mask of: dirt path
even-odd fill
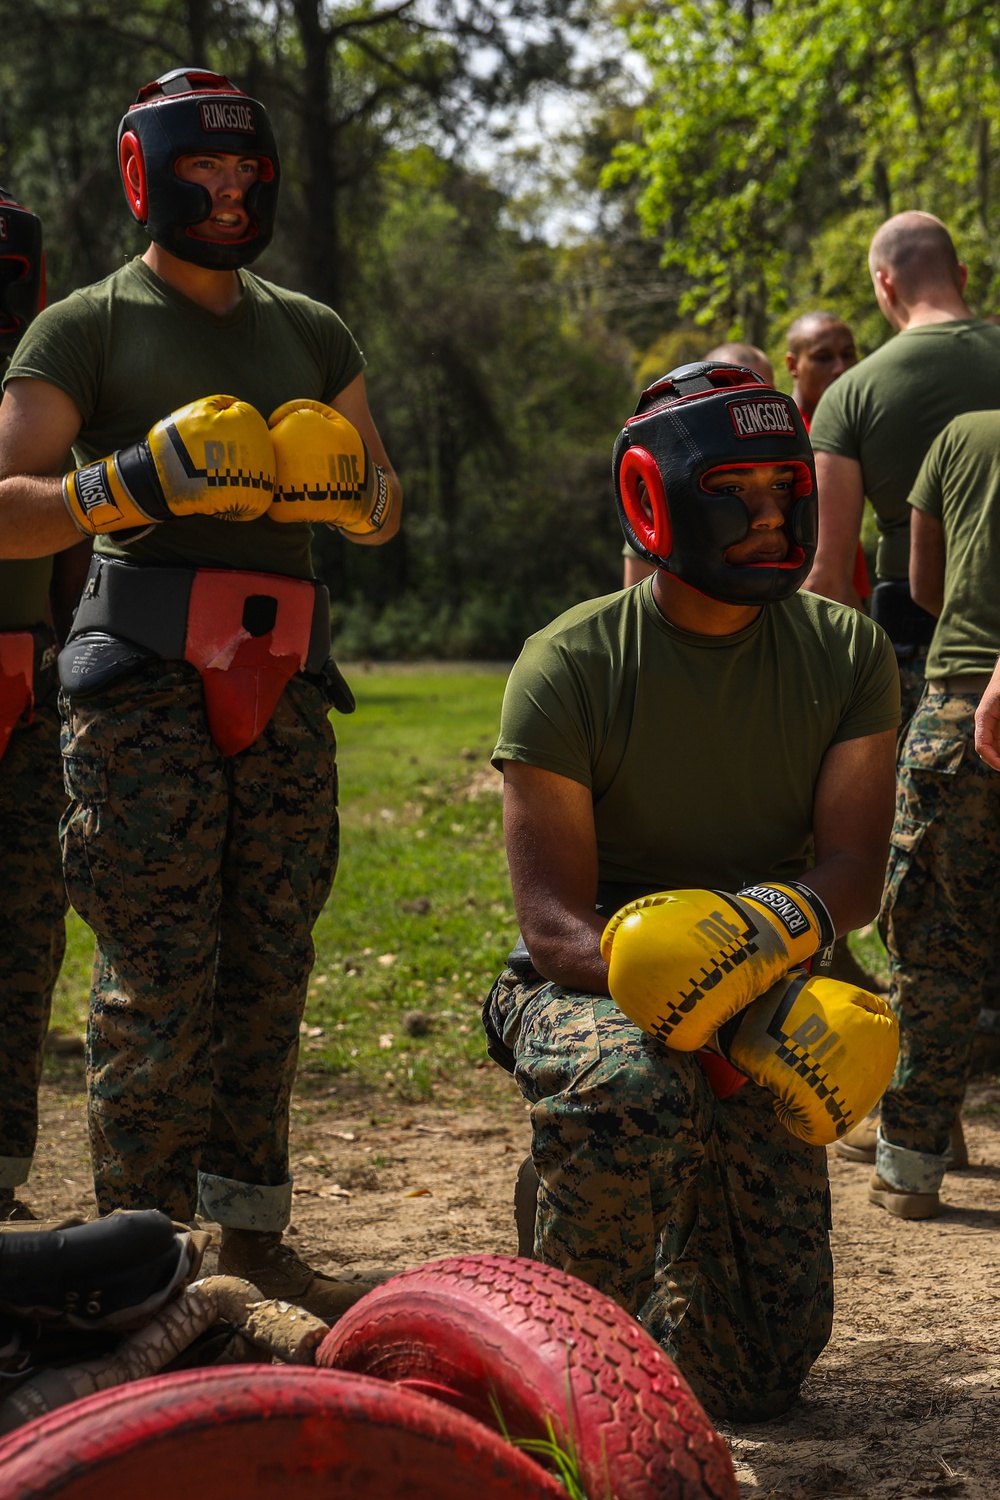
[[[947,1217],[924,1224],[903,1224],[865,1202],[868,1169],[831,1157],[838,1292],[835,1332],[795,1411],[778,1423],[728,1430],[743,1494],[756,1500],[912,1500],[927,1496],[955,1496],[959,1500],[998,1500],[1000,1485],[1000,1088],[979,1084],[971,1090],[965,1125],[972,1166],[946,1179]],[[295,1187],[293,1225],[296,1245],[318,1265],[401,1268],[443,1255],[485,1251],[516,1252],[510,1207],[513,1176],[527,1146],[528,1128],[522,1103],[490,1076],[488,1100],[472,1111],[440,1104],[407,1107],[381,1098],[352,1099],[339,1090],[297,1099],[293,1107]],[[39,1163],[29,1197],[38,1212],[60,1214],[91,1209],[82,1091],[64,1085],[45,1085]]]

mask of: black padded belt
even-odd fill
[[[94,554],[68,641],[59,657],[59,678],[64,691],[80,698],[99,691],[151,660],[184,660],[190,595],[197,568],[142,566]],[[329,593],[323,584],[309,580],[315,594],[309,647],[304,672],[320,681],[333,705],[346,714],[354,710],[353,694],[330,657]]]

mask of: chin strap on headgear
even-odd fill
[[[154,242],[181,259],[212,269],[234,270],[254,260],[272,239],[281,168],[272,128],[265,107],[239,90],[225,76],[190,67],[172,70],[142,89],[119,126],[118,145],[122,181],[131,212]],[[176,171],[178,158],[195,153],[230,154],[259,161],[259,175],[242,202],[249,219],[246,235],[238,241],[221,242],[198,235],[198,227],[211,215],[212,199],[206,187],[181,180]]]
[[[810,570],[816,547],[818,520],[813,454],[802,418],[793,400],[766,384],[753,370],[728,364],[703,362],[676,368],[644,391],[634,413],[614,443],[613,472],[618,512],[627,541],[644,558],[710,597],[733,604],[764,603],[788,598],[798,590]],[[711,471],[762,465],[792,467],[792,503],[785,525],[790,544],[787,557],[779,564],[731,565],[724,554],[747,537],[750,527],[749,513],[738,495],[711,494],[702,484]],[[643,488],[652,517],[643,505]]]
[[[26,328],[45,303],[45,269],[41,223],[38,217],[16,202],[5,188],[0,187],[0,355],[12,354]]]

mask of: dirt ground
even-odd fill
[[[971,1166],[946,1178],[947,1214],[937,1221],[905,1224],[866,1204],[868,1169],[831,1155],[838,1296],[833,1338],[791,1414],[773,1423],[728,1430],[743,1496],[759,1500],[912,1500],[926,1496],[954,1496],[958,1500],[998,1500],[1000,1486],[1000,1087],[979,1082],[971,1087],[964,1120]],[[405,1267],[449,1254],[516,1251],[510,1201],[515,1170],[527,1148],[528,1130],[523,1104],[492,1072],[484,1077],[484,1105],[472,1111],[444,1103],[409,1106],[379,1096],[354,1097],[334,1087],[297,1097],[293,1107],[294,1233],[296,1246],[321,1268]],[[43,1087],[43,1121],[37,1163],[28,1197],[37,1213],[58,1215],[92,1210],[81,1084],[66,1078]]]

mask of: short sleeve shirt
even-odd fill
[[[928,678],[993,671],[1000,648],[1000,412],[974,412],[954,419],[934,441],[922,465],[909,499],[911,505],[941,522],[945,549],[944,603],[928,655],[926,670]]]
[[[362,371],[365,362],[349,331],[330,308],[241,271],[244,294],[235,311],[220,317],[198,306],[157,277],[141,259],[134,259],[105,280],[74,293],[42,312],[28,329],[12,359],[5,382],[21,376],[45,380],[70,395],[84,418],[72,455],[77,465],[94,461],[143,438],[156,421],[193,400],[225,393],[251,403],[266,419],[283,402],[303,397],[328,403]],[[306,523],[277,523],[265,516],[239,525],[203,516],[169,519],[126,547],[112,535],[98,539],[94,550],[140,563],[233,567],[309,578],[311,529]]]
[[[880,534],[876,567],[878,579],[905,580],[908,576],[909,538],[909,509],[906,501],[926,452],[939,432],[955,417],[965,412],[1000,408],[1000,328],[977,318],[924,325],[903,331],[835,381],[822,396],[814,414],[810,436],[814,449],[853,459],[860,463],[866,494],[874,508]]]
[[[585,785],[593,796],[600,880],[648,890],[690,888],[736,889],[753,880],[795,878],[812,865],[812,798],[823,757],[832,744],[899,726],[899,677],[892,649],[881,629],[861,613],[807,593],[764,608],[749,628],[726,638],[694,635],[676,629],[659,613],[648,578],[634,588],[575,607],[527,641],[507,683],[494,765],[509,760],[528,763]]]

